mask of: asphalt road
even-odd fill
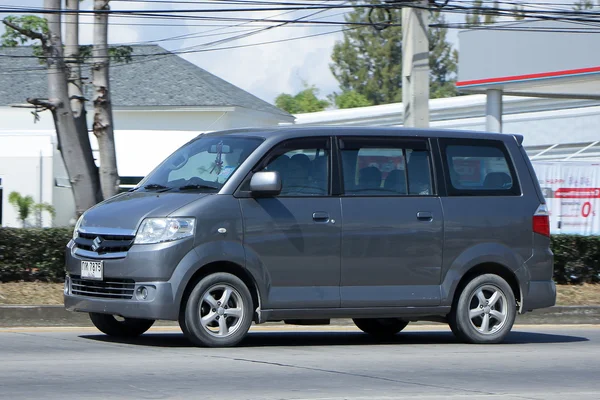
[[[600,399],[600,326],[517,326],[505,344],[483,346],[459,344],[444,326],[411,326],[390,343],[378,343],[349,327],[326,327],[311,333],[312,328],[256,327],[241,347],[229,349],[207,349],[191,347],[180,332],[173,328],[160,327],[133,341],[127,342],[112,340],[88,328],[0,328],[0,399],[318,399],[338,400],[345,399],[464,399]]]

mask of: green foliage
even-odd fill
[[[37,280],[57,282],[64,280],[65,261],[64,256],[65,247],[72,236],[72,228],[48,228],[44,229],[32,228],[25,229],[15,228],[0,228],[0,282],[21,281],[33,281]]]
[[[371,106],[372,104],[368,98],[361,94],[353,90],[349,90],[351,91],[346,91],[339,94],[334,93],[331,97],[332,102],[340,109],[344,109],[360,107]]]
[[[42,49],[40,45],[26,36],[10,27],[5,25],[5,32],[0,38],[0,46],[13,47],[33,44],[34,56],[39,57],[42,64],[44,62]],[[48,28],[47,19],[36,16],[7,16],[5,20],[25,30],[41,34],[47,36],[49,32]],[[130,46],[115,46],[109,48],[109,56],[111,61],[122,62],[130,62],[132,58],[131,55],[134,49]],[[84,45],[79,47],[79,63],[86,63],[93,62],[92,55],[92,45]]]
[[[381,31],[377,31],[371,26],[361,26],[357,27],[351,25],[349,30],[345,30],[343,40],[337,42],[334,47],[330,67],[333,74],[338,81],[342,92],[355,91],[365,97],[374,105],[399,102],[403,99],[401,90],[402,82],[402,30],[400,26],[390,26]],[[368,23],[369,8],[356,8],[345,16],[345,21],[351,23]],[[402,21],[400,8],[390,9],[391,21],[397,24]],[[369,0],[368,3],[377,4],[383,4],[381,0]],[[358,4],[357,0],[351,3]]]
[[[134,49],[130,46],[116,46],[109,48],[109,57],[111,61],[129,63],[132,59],[131,55]],[[81,63],[89,62],[93,62],[92,55],[93,47],[90,45],[84,45],[79,48]]]
[[[30,31],[46,36],[48,33],[48,27],[47,20],[44,18],[32,15],[26,16],[7,16],[4,20],[20,27],[25,30]],[[5,31],[0,38],[3,46],[12,47],[29,44],[31,43],[31,39],[10,27],[5,24]]]
[[[595,7],[594,6],[593,0],[579,0],[574,3],[574,7],[572,8],[576,11],[580,11],[591,10]],[[600,6],[600,1],[598,3]]]
[[[19,219],[20,219],[24,227],[27,219],[32,211],[35,204],[34,199],[30,196],[23,196],[16,192],[11,192],[9,195],[9,203],[15,207],[19,215]]]
[[[516,20],[521,20],[525,19],[526,14],[525,13],[524,7],[521,5],[514,5],[512,9],[513,18]]]
[[[370,26],[352,27],[344,32],[344,39],[336,43],[332,53],[331,71],[338,81],[343,93],[353,91],[365,97],[371,104],[378,105],[402,101],[402,28],[398,26],[389,26],[380,32]],[[456,96],[457,92],[455,86],[458,54],[447,40],[448,28],[436,27],[429,30],[430,93],[432,98]],[[369,10],[364,8],[352,10],[345,18],[347,22],[369,23]],[[373,16],[373,22],[389,22],[397,24],[401,23],[401,8],[390,9],[391,21],[385,13],[377,19]],[[441,13],[435,11],[431,16],[431,24],[443,25],[446,21]],[[382,4],[380,0],[369,0],[374,4]]]
[[[499,5],[498,1],[494,1],[492,7],[487,7],[483,5],[483,0],[475,0],[473,3],[473,10],[465,16],[466,25],[471,27],[480,25],[485,24],[491,24],[497,21],[497,12],[493,9],[498,9]]]
[[[32,212],[36,211],[40,213],[45,211],[51,214],[53,218],[55,215],[55,211],[54,207],[47,203],[35,203],[33,197],[29,196],[23,196],[17,192],[11,192],[9,195],[9,203],[15,207],[19,215],[19,218],[21,221],[24,228],[27,220]]]
[[[554,278],[557,283],[561,284],[600,283],[600,236],[553,235],[552,238],[552,248],[554,255]]]
[[[455,85],[456,79],[458,59],[458,51],[452,48],[452,46],[447,40],[448,27],[429,29],[429,42],[430,90],[430,98],[440,98],[456,96],[458,93]],[[445,17],[439,12],[431,13],[430,24],[438,24],[443,26],[446,22]]]
[[[315,86],[307,86],[305,83],[305,89],[293,96],[289,94],[283,93],[277,96],[275,103],[277,107],[288,112],[288,113],[293,114],[313,112],[322,111],[329,106],[329,101],[320,99],[317,96],[319,92]]]
[[[26,36],[14,29],[6,25],[5,26],[5,31],[0,38],[0,45],[7,47],[15,47],[21,45],[28,45],[33,44],[33,54],[37,57],[43,57],[43,51],[40,44]],[[32,15],[28,15],[26,16],[7,16],[4,20],[13,24],[27,31],[30,31],[45,36],[49,34],[47,20],[44,18]]]

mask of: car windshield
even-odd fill
[[[178,149],[144,179],[135,190],[156,191],[197,191],[214,192],[219,190],[233,173],[260,144],[262,140],[257,138],[248,138],[228,136],[202,136]]]

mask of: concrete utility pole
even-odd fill
[[[410,127],[425,128],[429,127],[429,51],[428,28],[429,19],[428,0],[411,3],[419,8],[407,7],[402,8],[402,55],[403,61],[402,76],[402,96],[404,112],[404,127]]]

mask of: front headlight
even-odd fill
[[[83,219],[83,214],[82,214],[77,221],[74,228],[73,235],[73,240],[77,239],[78,237],[78,231],[82,223]]]
[[[153,244],[157,243],[177,240],[192,236],[194,235],[195,225],[195,218],[148,218],[143,221],[137,232],[134,243],[137,244]]]

